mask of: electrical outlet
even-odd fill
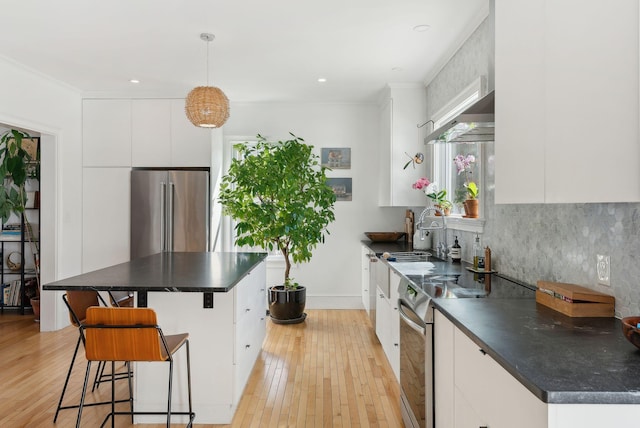
[[[610,256],[601,255],[597,255],[597,267],[598,283],[603,285],[610,286]]]

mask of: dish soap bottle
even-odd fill
[[[478,262],[482,252],[482,248],[480,243],[480,239],[478,234],[476,234],[475,241],[473,245],[473,266],[474,270],[478,270]]]
[[[455,241],[450,251],[450,255],[453,263],[460,263],[461,261],[461,246],[459,245],[458,238],[459,237],[455,236]]]

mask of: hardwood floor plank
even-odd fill
[[[403,427],[399,406],[399,387],[364,311],[354,310],[308,310],[307,321],[296,325],[277,325],[269,322],[263,349],[253,370],[232,424],[226,425],[196,424],[200,428],[249,427],[306,427]],[[0,375],[0,426],[13,428],[30,427],[66,427],[75,425],[76,410],[62,410],[57,424],[53,424],[53,416],[78,335],[76,327],[69,327],[56,332],[39,332],[39,327],[31,317],[5,313],[0,316],[0,361],[4,362]],[[73,373],[64,403],[75,404],[79,400],[86,362],[81,351]],[[88,427],[99,426],[107,411],[103,405],[84,409],[82,425]],[[86,399],[99,401],[111,399],[109,385],[104,384]],[[164,425],[132,425],[126,416],[116,418],[116,426],[126,428],[139,427],[159,428]],[[118,382],[116,396],[126,397],[126,382]],[[119,408],[125,409],[127,404],[121,404]]]

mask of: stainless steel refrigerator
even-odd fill
[[[160,252],[181,251],[210,251],[210,183],[208,168],[183,169],[136,168],[131,171],[131,235],[130,258],[135,259]]]

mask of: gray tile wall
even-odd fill
[[[491,167],[494,152],[493,143],[486,143],[487,164],[485,180],[486,187],[482,193],[485,205],[485,229],[481,238],[483,246],[489,246],[492,250],[494,267],[506,275],[534,284],[539,280],[545,280],[575,283],[616,296],[616,316],[640,315],[640,204],[634,203],[599,204],[552,204],[496,205],[494,201],[495,178]],[[429,117],[480,75],[486,75],[489,68],[489,49],[494,37],[485,21],[472,35],[451,60],[427,87],[427,105]],[[609,255],[611,259],[611,288],[597,284],[596,259],[598,254]],[[449,242],[453,242],[453,235],[457,234],[463,249],[463,258],[469,261],[475,234],[449,230]]]

